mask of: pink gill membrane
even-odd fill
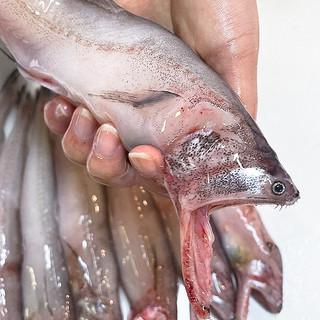
[[[210,303],[212,299],[211,288],[212,284],[211,269],[210,262],[213,255],[212,248],[212,244],[214,240],[214,236],[209,221],[208,210],[206,206],[193,211],[182,211],[180,219],[181,245],[181,250],[182,270],[185,286],[189,300],[195,312],[199,317],[204,319],[209,317],[210,313]]]

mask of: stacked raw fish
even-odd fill
[[[103,187],[89,178],[84,168],[77,167],[66,159],[57,140],[52,140],[43,120],[43,107],[50,95],[44,88],[30,93],[30,87],[15,71],[8,79],[0,93],[0,119],[2,130],[10,109],[16,112],[13,128],[7,138],[2,140],[0,159],[0,275],[0,319],[122,319],[118,289],[123,288],[131,307],[130,319],[150,320],[177,319],[177,283],[181,273],[180,240],[179,221],[171,200],[150,195],[142,186],[124,189]],[[226,208],[213,212],[211,221],[215,236],[212,247],[214,256],[208,262],[213,280],[208,288],[200,279],[196,279],[210,295],[210,319],[246,319],[251,289],[259,302],[270,312],[280,312],[282,303],[282,273],[280,252],[268,235],[254,207],[244,206]],[[31,120],[30,114],[35,114],[28,136],[27,131]],[[199,317],[191,310],[191,320]],[[201,222],[193,228],[201,228]]]
[[[154,180],[165,188],[179,215],[180,221],[180,232],[181,268],[187,294],[197,317],[208,318],[220,292],[211,293],[216,284],[212,272],[215,253],[213,246],[215,236],[210,223],[210,211],[226,206],[246,204],[271,204],[286,205],[294,203],[299,198],[299,192],[256,124],[232,89],[185,44],[171,33],[157,25],[133,15],[119,7],[111,0],[99,1],[74,0],[50,2],[48,10],[37,0],[8,0],[0,2],[0,36],[15,59],[21,72],[28,78],[70,99],[76,104],[85,104],[100,124],[111,121],[115,124],[122,142],[128,151],[139,145],[149,144],[159,149],[164,159],[163,171],[158,173]],[[24,295],[28,307],[25,313],[32,316],[38,313],[54,316],[58,313],[67,315],[72,312],[69,290],[63,285],[67,267],[61,262],[64,245],[58,243],[58,224],[53,212],[52,195],[43,196],[43,189],[53,192],[52,183],[46,188],[46,179],[32,174],[53,166],[49,157],[46,162],[43,153],[48,157],[49,150],[44,141],[35,134],[32,143],[38,140],[44,151],[31,144],[29,155],[36,160],[27,160],[26,175],[33,181],[42,181],[37,195],[29,190],[28,182],[24,182],[22,210],[32,207],[30,197],[38,196],[34,210],[46,231],[44,235],[24,217],[26,223],[35,229],[31,232],[22,222],[22,231],[25,255],[23,265],[30,268],[22,271],[23,277],[35,291],[31,294],[29,288]],[[133,316],[144,317],[148,314],[171,316],[174,312],[169,310],[157,290],[152,292],[160,303],[147,302],[152,306],[141,306],[129,297],[134,306]],[[96,282],[99,276],[108,282],[111,278],[106,272],[89,281],[90,292],[95,295],[101,292],[111,297],[101,297],[101,308],[89,298],[97,310],[108,310],[113,305],[117,305],[111,295],[111,288],[99,287]],[[77,243],[73,243],[60,228],[71,250],[79,255],[82,260],[88,258]],[[28,248],[29,243],[34,248],[41,267],[31,264]],[[94,265],[98,273],[102,267],[102,256],[95,251],[95,258],[101,265]],[[38,233],[42,248],[27,236],[33,236]],[[151,236],[153,232],[137,229],[137,233]],[[220,273],[217,282],[231,282]],[[259,284],[246,281],[254,290]],[[237,276],[239,287],[241,278],[251,278],[249,272],[247,277]],[[148,246],[153,247],[158,242],[149,240]],[[59,303],[54,303],[57,296],[64,300]],[[115,203],[112,208],[121,208],[122,204]],[[83,301],[82,292],[78,291],[79,300]],[[87,271],[82,277],[88,282]],[[47,173],[47,179],[53,180],[53,176]],[[146,253],[151,262],[156,259]],[[244,268],[233,268],[236,273]],[[228,303],[223,303],[228,314]],[[114,268],[108,264],[109,273]],[[34,133],[40,126],[35,125]],[[264,276],[259,277],[259,281],[263,281]],[[91,242],[88,247],[95,248]]]

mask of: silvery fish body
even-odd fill
[[[104,187],[91,179],[85,169],[75,165],[66,158],[62,150],[60,141],[55,141],[55,167],[58,195],[59,231],[69,276],[71,289],[76,308],[78,319],[94,319],[117,320],[121,318],[120,304],[118,294],[119,283],[118,278],[118,269],[111,243],[111,232],[108,227],[108,214]]]
[[[1,258],[0,269],[1,288],[0,299],[0,319],[22,319],[21,279],[20,268],[21,270],[22,251],[20,231],[19,208],[23,173],[26,153],[26,132],[29,126],[30,118],[32,111],[32,100],[25,90],[19,96],[19,98],[15,97],[19,106],[14,126],[11,133],[4,143],[0,157],[0,254]],[[11,100],[11,108],[14,107]]]
[[[236,319],[243,320],[247,318],[250,294],[252,294],[267,310],[273,313],[279,313],[282,308],[282,285],[283,281],[282,270],[282,261],[279,249],[268,234],[260,218],[257,210],[252,206],[240,206],[223,208],[212,213],[211,218],[215,232],[217,232],[221,240],[223,248],[227,256],[235,276],[237,288]]]
[[[26,76],[78,103],[84,103],[100,123],[111,120],[116,126],[122,141],[128,150],[138,145],[149,144],[161,149],[165,159],[164,174],[157,176],[157,181],[166,187],[181,217],[181,246],[183,273],[190,301],[199,317],[206,318],[209,314],[211,278],[210,271],[211,244],[213,237],[207,214],[211,208],[244,203],[273,203],[284,205],[293,203],[298,197],[298,192],[254,121],[247,112],[236,94],[186,45],[171,33],[157,25],[126,12],[112,1],[102,0],[89,1],[79,0],[44,1],[28,0],[9,0],[0,2],[0,36],[16,60],[20,70]],[[191,245],[194,239],[204,239],[199,241],[197,249]],[[199,259],[197,250],[202,252]]]
[[[20,77],[18,77],[19,74],[17,70],[14,70],[10,75],[0,90],[0,154],[1,152],[2,145],[5,139],[4,127],[8,114],[17,101],[16,102],[19,91],[18,80],[16,80]]]
[[[107,188],[109,210],[110,224],[123,287],[127,295],[131,308],[129,319],[134,320],[172,320],[177,319],[177,279],[174,267],[174,263],[166,237],[165,233],[162,227],[158,210],[150,194],[141,186],[135,186],[131,188]]]
[[[73,319],[73,306],[71,293],[68,282],[68,276],[59,235],[56,212],[55,189],[55,180],[51,146],[49,132],[43,120],[43,106],[47,99],[47,95],[42,90],[38,96],[36,114],[31,129],[31,134],[23,179],[20,214],[23,254],[23,260],[21,269],[23,305],[23,313],[24,319],[40,320],[45,319]]]

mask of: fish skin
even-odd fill
[[[169,198],[163,197],[155,194],[151,194],[155,202],[162,220],[163,226],[166,232],[172,251],[173,256],[175,261],[177,274],[182,278],[181,269],[181,263],[180,240],[180,227],[179,219],[177,215],[174,207],[171,200]]]
[[[283,281],[281,256],[278,248],[268,234],[263,224],[255,207],[251,206],[240,206],[220,209],[212,213],[211,218],[215,228],[219,235],[225,252],[235,275],[238,289],[236,302],[236,320],[243,320],[247,319],[249,300],[251,293],[269,312],[278,313],[282,310],[282,285]]]
[[[194,210],[209,203],[213,206],[229,205],[235,202],[274,203],[285,205],[296,200],[298,193],[290,178],[281,166],[275,154],[235,93],[206,65],[183,42],[161,27],[127,12],[114,4],[107,10],[82,0],[60,1],[58,5],[54,4],[45,12],[36,0],[0,2],[0,35],[16,59],[20,69],[26,75],[75,101],[85,103],[100,123],[112,120],[116,125],[124,144],[128,150],[140,144],[152,144],[163,152],[166,164],[166,175],[159,177],[159,181],[167,187],[177,207],[188,205],[188,209]],[[286,184],[286,190],[281,196],[271,193],[272,183],[278,180]],[[83,59],[89,56],[92,62],[89,74]],[[134,107],[142,101],[155,102],[141,107]],[[153,99],[155,94],[165,99]],[[86,26],[92,21],[90,31]],[[129,113],[131,122],[126,121]],[[172,93],[168,97],[164,92]],[[222,181],[228,181],[228,187]]]
[[[236,297],[235,290],[232,279],[232,272],[222,247],[221,240],[216,236],[212,246],[213,248],[213,256],[211,260],[212,287],[211,291],[213,297],[210,305],[210,309],[212,314],[219,319],[224,320],[229,320],[234,319],[235,311],[235,303]],[[216,235],[215,230],[214,233]]]
[[[28,147],[28,152],[23,180],[20,215],[21,223],[22,244],[24,251],[22,267],[23,314],[25,319],[73,319],[73,308],[70,290],[68,284],[68,276],[58,232],[56,212],[56,199],[55,181],[51,145],[48,130],[43,119],[43,106],[50,96],[42,88],[37,99],[37,108],[32,126],[31,137]]]
[[[21,192],[21,182],[23,174],[26,151],[26,140],[30,117],[33,111],[32,99],[25,90],[19,94],[17,115],[14,126],[9,136],[5,142],[0,157],[0,249],[1,262],[0,267],[1,288],[0,319],[22,319],[21,282],[20,271],[21,269],[22,255],[19,214],[19,208]],[[12,82],[11,85],[16,85]]]
[[[142,186],[136,186],[131,188],[107,188],[109,207],[110,222],[116,254],[118,261],[122,283],[131,305],[131,314],[129,318],[135,320],[148,320],[159,319],[172,320],[177,318],[176,302],[177,296],[177,277],[174,267],[174,263],[166,236],[161,224],[159,213],[151,196]]]
[[[162,151],[165,161],[164,173],[155,179],[166,188],[184,222],[182,226],[197,225],[193,220],[196,212],[203,212],[203,228],[208,234],[184,233],[181,239],[183,259],[189,259],[184,253],[196,250],[189,242],[197,237],[213,240],[209,220],[208,209],[231,205],[267,203],[289,205],[298,199],[299,193],[254,121],[245,109],[238,96],[187,46],[170,32],[151,22],[130,14],[110,1],[90,3],[83,0],[63,0],[44,6],[44,2],[33,0],[8,0],[0,3],[0,36],[17,61],[20,71],[27,77],[76,102],[86,104],[98,122],[112,121],[116,126],[124,146],[129,150],[138,145],[145,144],[153,145]],[[196,267],[192,259],[184,263],[183,272],[185,281],[196,284],[188,293],[202,318],[209,317],[209,296],[194,289],[201,287],[197,279],[188,278],[187,274],[192,275]],[[212,257],[210,242],[196,249],[205,253],[202,257],[205,275],[209,287],[211,274],[209,264],[203,262]],[[273,192],[272,187],[278,180],[285,185],[285,191],[280,195]],[[195,257],[198,252],[189,252]]]
[[[15,105],[17,102],[17,98],[19,94],[18,86],[17,82],[19,77],[18,78],[19,72],[15,69],[8,77],[6,81],[3,85],[0,90],[0,155],[1,153],[1,148],[3,143],[5,139],[4,126],[7,117],[10,111]]]
[[[63,153],[60,140],[56,139],[55,144],[55,163],[58,194],[59,212],[59,230],[69,272],[70,284],[77,309],[78,319],[97,319],[116,320],[121,319],[120,303],[118,292],[119,285],[116,261],[111,244],[111,232],[108,225],[105,188],[90,178],[85,168],[77,166],[69,161]]]

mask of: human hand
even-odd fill
[[[229,0],[170,0],[118,0],[117,3],[127,10],[158,23],[171,30],[184,41],[214,70],[227,82],[240,97],[252,116],[256,117],[257,101],[257,88],[256,77],[259,40],[258,20],[256,0],[240,0],[236,2]],[[64,134],[62,142],[64,150],[69,159],[81,165],[86,165],[91,176],[100,182],[109,185],[131,186],[137,183],[139,176],[144,178],[144,182],[149,190],[159,193],[165,192],[153,178],[163,170],[163,159],[159,150],[151,146],[139,146],[127,153],[122,144],[115,128],[111,123],[100,126],[84,106],[75,107],[59,96],[49,103],[45,109],[45,118],[48,126],[55,134]]]

